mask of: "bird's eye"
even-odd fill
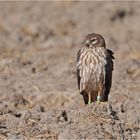
[[[91,42],[93,45],[97,43],[97,38],[93,38],[92,37]]]
[[[96,39],[91,40],[94,41],[96,41]]]
[[[91,42],[92,40],[93,42],[97,40],[97,38],[91,38]]]

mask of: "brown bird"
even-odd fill
[[[85,104],[89,104],[95,101],[108,101],[108,96],[110,91],[112,80],[113,63],[112,59],[114,59],[113,53],[111,50],[107,49],[106,50],[106,46],[104,38],[99,34],[95,33],[90,33],[92,34],[88,34],[85,39],[85,43],[83,47],[78,51],[77,56],[77,66],[76,64],[77,72],[77,77],[78,85],[80,92],[81,95],[83,95],[83,97]]]

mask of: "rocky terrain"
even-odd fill
[[[60,1],[56,2],[0,2],[0,86],[0,138],[3,139],[123,139],[140,139],[140,44],[140,2],[97,2]],[[76,57],[78,49],[82,47],[83,40],[86,35],[93,32],[102,34],[106,41],[107,47],[113,51],[115,56],[112,88],[109,97],[109,102],[103,103],[95,103],[85,106],[82,98],[78,90],[76,78]]]

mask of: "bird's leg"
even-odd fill
[[[91,93],[89,93],[88,96],[88,104],[91,104]]]
[[[100,93],[100,91],[97,96],[97,102],[100,102],[101,98]]]

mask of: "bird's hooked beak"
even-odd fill
[[[88,48],[90,44],[90,41],[88,40],[86,40],[85,44]]]

